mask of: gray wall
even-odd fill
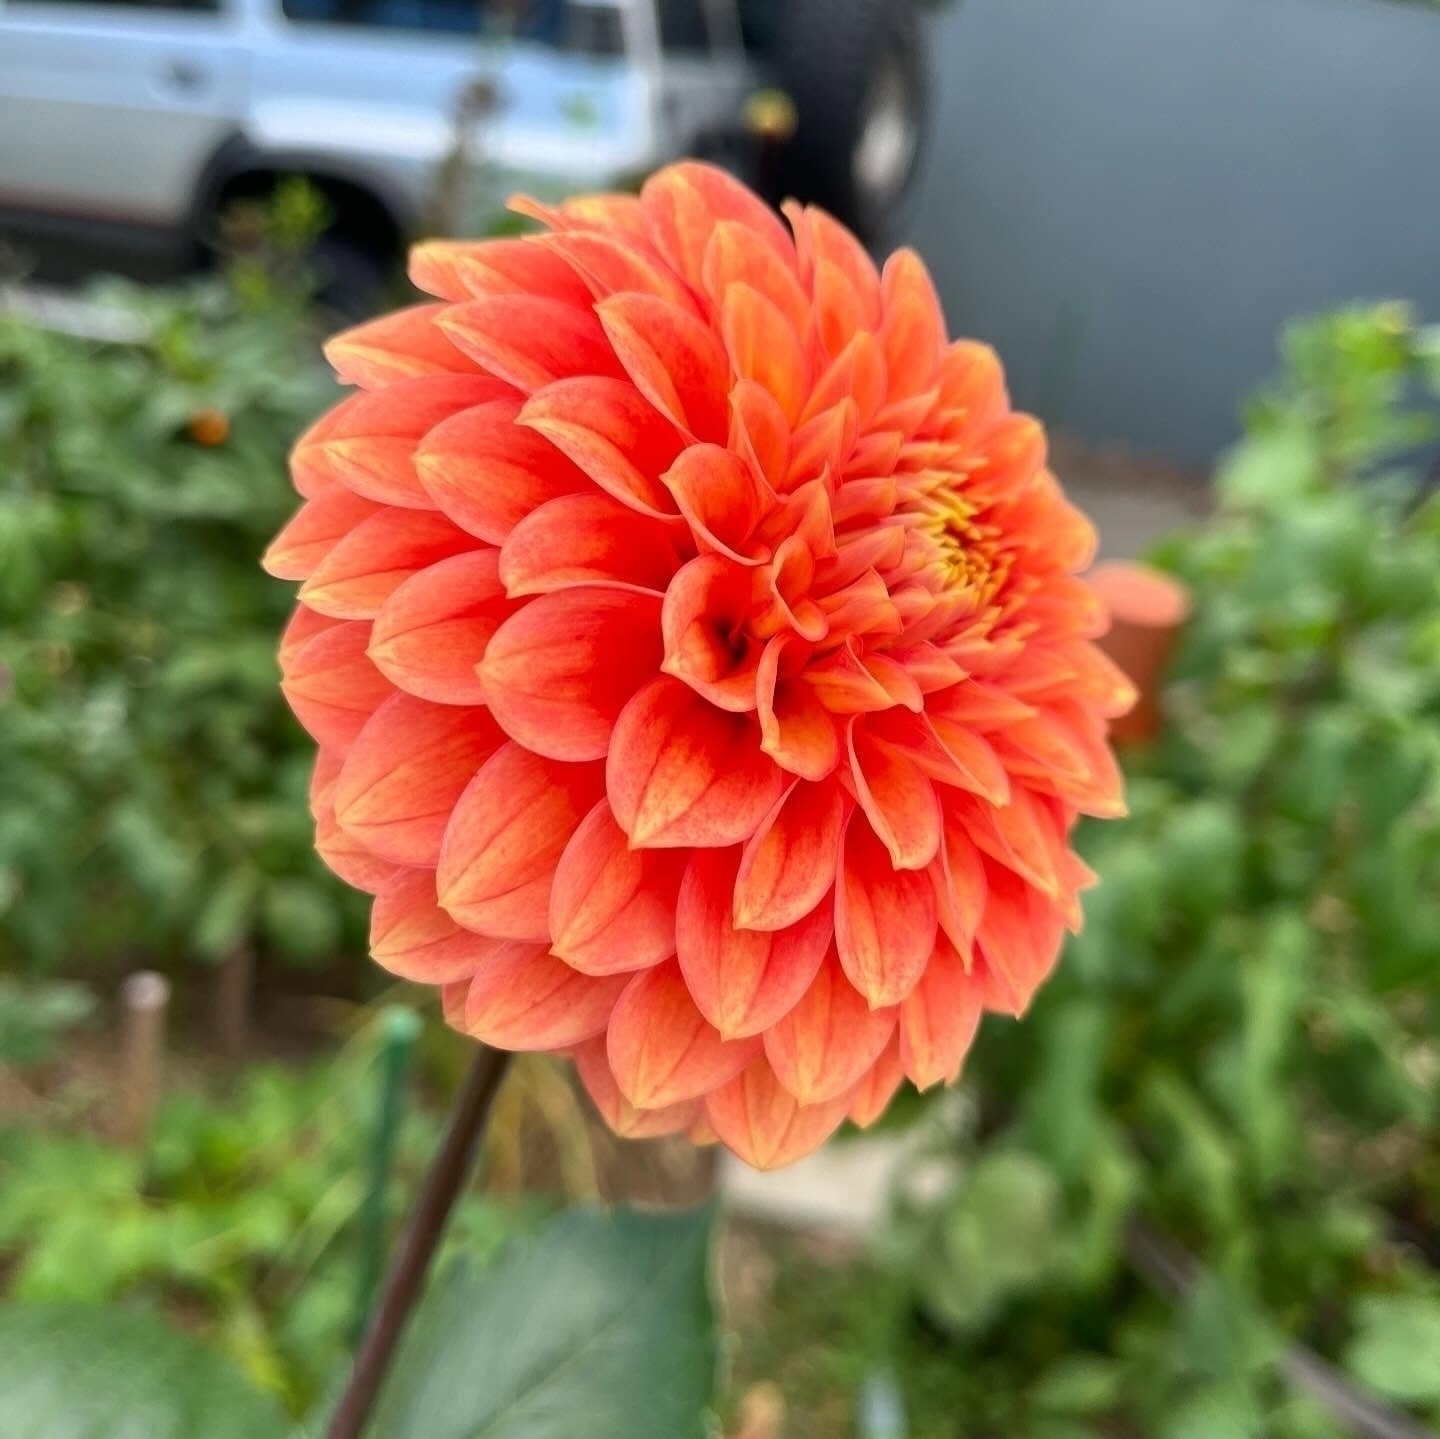
[[[910,234],[935,269],[952,331],[983,337],[1000,347],[1018,401],[1089,439],[1111,439],[1183,461],[1202,461],[1234,434],[1236,398],[1274,368],[1276,328],[1289,316],[1356,297],[1414,299],[1423,315],[1440,320],[1440,10],[1388,0],[964,0],[933,23],[936,129]]]

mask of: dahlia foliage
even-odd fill
[[[659,173],[640,194],[516,206],[546,228],[525,238],[418,246],[411,278],[436,299],[341,334],[327,351],[340,378],[358,388],[297,443],[292,470],[304,503],[266,555],[272,574],[304,583],[281,650],[285,695],[320,747],[312,792],[319,852],[342,878],[374,894],[373,957],[394,974],[439,987],[450,1024],[498,1048],[570,1054],[604,1118],[621,1134],[715,1137],[754,1165],[781,1165],[816,1147],[846,1118],[872,1122],[905,1077],[922,1087],[954,1079],[984,1010],[1019,1015],[1051,967],[1090,875],[1067,843],[1077,814],[1116,815],[1123,805],[1105,723],[1130,703],[1129,685],[1092,645],[1105,616],[1079,572],[1092,558],[1093,534],[1050,475],[1039,423],[1010,410],[997,357],[982,344],[948,341],[937,297],[920,259],[902,250],[879,273],[857,241],[823,212],[790,207],[786,224],[722,172],[689,163]]]

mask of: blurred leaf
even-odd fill
[[[61,1040],[67,1033],[87,1020],[94,1011],[94,996],[82,985],[50,982],[25,985],[5,975],[0,975],[0,1064],[20,1068],[47,1063],[56,1055]]]
[[[1241,975],[1243,1014],[1242,1045],[1242,1079],[1237,1116],[1249,1140],[1261,1181],[1272,1184],[1285,1175],[1293,1146],[1299,1135],[1282,1066],[1289,1046],[1296,1040],[1302,1005],[1308,992],[1309,960],[1314,946],[1310,929],[1298,915],[1284,911],[1260,929],[1258,949]]]
[[[440,1282],[412,1324],[369,1430],[376,1439],[574,1439],[581,1417],[585,1439],[700,1439],[708,1432],[704,1414],[712,1399],[717,1353],[708,1279],[712,1210],[678,1214],[569,1212],[534,1239],[518,1241],[483,1274],[461,1265]]]
[[[0,1432],[18,1439],[203,1439],[268,1439],[286,1434],[287,1424],[272,1399],[251,1388],[224,1360],[148,1313],[122,1308],[55,1305],[28,1305],[0,1309]]]
[[[1291,423],[1247,438],[1224,458],[1216,478],[1216,485],[1225,503],[1272,508],[1298,504],[1320,477],[1320,456],[1313,434],[1303,425]]]
[[[938,1245],[922,1253],[921,1288],[930,1310],[946,1325],[962,1333],[983,1328],[1009,1299],[1041,1282],[1057,1258],[1061,1191],[1052,1173],[1042,1161],[1018,1150],[983,1155],[972,1167],[939,1216]]]
[[[1086,1355],[1063,1359],[1039,1376],[1030,1392],[1029,1398],[1038,1408],[1064,1414],[1097,1414],[1114,1408],[1121,1396],[1124,1371],[1115,1360]]]
[[[239,868],[230,872],[215,886],[200,912],[192,937],[194,948],[201,957],[218,960],[231,954],[247,937],[257,896],[258,878],[252,870]]]
[[[1440,1402],[1440,1295],[1396,1295],[1364,1298],[1358,1308],[1358,1330],[1345,1355],[1346,1366],[1358,1379],[1384,1397],[1408,1404]]]

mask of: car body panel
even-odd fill
[[[609,186],[698,147],[706,133],[734,123],[754,78],[733,23],[733,0],[704,0],[719,45],[708,56],[662,55],[654,0],[568,0],[595,19],[604,10],[622,29],[615,54],[576,53],[529,39],[333,23],[327,0],[221,0],[213,13],[49,0],[0,0],[0,205],[173,228],[190,227],[227,166],[311,173],[368,188],[409,232],[429,214],[437,173],[456,145],[457,112],[468,103],[474,118],[464,125],[465,176],[461,223],[472,230],[492,220],[505,193],[522,187],[549,199],[577,189]]]
[[[249,100],[251,54],[234,15],[151,12],[125,6],[9,2],[0,12],[0,198],[10,203],[157,225],[179,224],[186,217],[196,183],[213,151],[243,123]]]

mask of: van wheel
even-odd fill
[[[911,198],[926,136],[928,108],[928,86],[915,0],[790,0],[776,52],[780,81],[796,105],[797,127],[782,168],[787,191],[829,210],[871,244],[884,241],[900,227]]]
[[[333,231],[321,235],[315,242],[308,256],[315,280],[314,299],[317,308],[327,317],[341,323],[354,323],[369,318],[381,307],[393,277],[393,265],[372,251]]]

